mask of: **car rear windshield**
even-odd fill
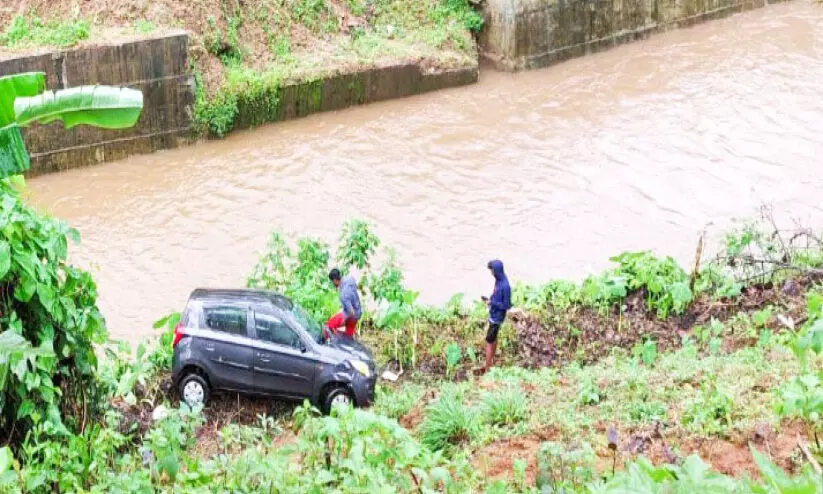
[[[322,329],[319,323],[312,317],[301,307],[297,303],[293,303],[291,310],[291,314],[295,321],[305,329],[313,339],[319,343],[323,343]]]

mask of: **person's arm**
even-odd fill
[[[495,289],[490,298],[488,304],[491,309],[502,310],[504,307],[504,302],[501,295],[502,295],[498,289]]]

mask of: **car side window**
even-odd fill
[[[269,314],[255,312],[255,328],[258,339],[272,343],[283,345],[299,349],[302,345],[300,340],[296,333],[277,317]]]
[[[217,331],[240,336],[247,336],[247,309],[234,306],[208,306],[203,308],[205,323],[206,328]]]

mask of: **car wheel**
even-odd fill
[[[323,401],[323,410],[328,415],[335,406],[354,406],[354,396],[350,389],[341,386],[330,388],[326,394]]]
[[[201,375],[192,372],[182,379],[179,385],[179,393],[181,400],[190,406],[200,405],[204,405],[208,402],[210,391],[209,385]]]

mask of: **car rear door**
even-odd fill
[[[201,323],[202,329],[198,339],[201,354],[209,367],[209,373],[213,386],[229,390],[244,391],[251,391],[253,386],[254,341],[250,334],[251,319],[249,306],[230,302],[222,302],[213,304],[204,303],[202,314],[203,319]]]
[[[316,355],[306,349],[305,345],[296,332],[274,310],[265,307],[257,308],[253,311],[255,337],[254,366],[254,381],[257,392],[294,397],[312,397],[315,372],[317,366]]]

